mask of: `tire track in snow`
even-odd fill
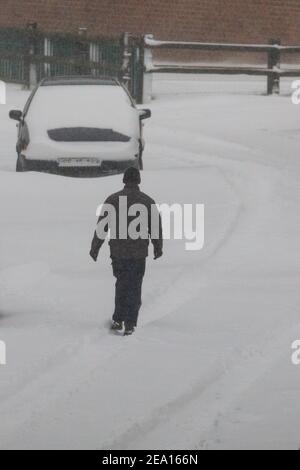
[[[246,390],[260,378],[283,356],[282,352],[290,342],[291,337],[298,331],[300,334],[300,324],[298,322],[284,330],[281,328],[272,332],[272,338],[247,347],[242,352],[241,359],[228,367],[224,364],[217,363],[213,369],[208,371],[189,389],[175,399],[154,409],[148,417],[135,423],[119,436],[107,443],[103,449],[119,450],[136,449],[178,449],[179,444],[181,449],[193,449],[197,450],[213,448],[216,442],[207,440],[207,433],[216,429],[220,420],[225,418]],[[176,424],[180,422],[180,429]]]

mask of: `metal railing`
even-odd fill
[[[0,79],[9,82],[15,82],[20,83],[29,88],[34,87],[38,81],[48,76],[84,74],[99,75],[107,75],[119,77],[121,70],[123,50],[123,45],[121,39],[99,37],[91,38],[80,35],[47,34],[40,32],[34,24],[33,26],[21,29],[4,28],[0,29]]]

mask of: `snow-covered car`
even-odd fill
[[[23,111],[13,110],[9,113],[10,118],[18,121],[17,160],[17,171],[48,171],[57,173],[75,169],[86,170],[103,174],[119,173],[132,166],[142,169],[143,165],[142,157],[145,144],[143,137],[143,120],[151,116],[151,110],[137,109],[133,100],[125,87],[115,79],[109,78],[77,77],[56,77],[43,79],[31,94],[25,106]]]

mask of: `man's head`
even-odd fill
[[[132,167],[130,168],[129,168],[125,171],[123,179],[124,184],[135,184],[139,185],[141,182],[141,178],[140,171],[136,168]]]

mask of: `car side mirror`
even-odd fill
[[[20,122],[22,118],[23,114],[23,112],[19,110],[12,110],[9,112],[9,116],[11,120],[12,119]]]
[[[141,109],[143,110],[139,110],[140,119],[143,120],[151,118],[152,114],[151,110],[147,109]]]

